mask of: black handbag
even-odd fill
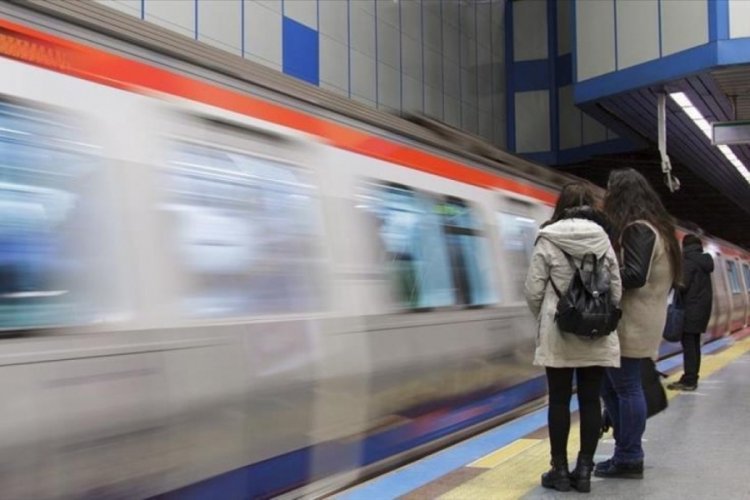
[[[661,412],[667,408],[668,404],[666,392],[662,384],[661,379],[665,376],[657,370],[656,366],[653,360],[649,358],[642,359],[641,370],[641,380],[647,408],[647,416],[650,417]]]
[[[649,358],[645,358],[641,360],[641,380],[644,396],[646,403],[647,419],[665,410],[668,406],[668,401],[665,389],[661,381],[666,375],[658,371],[654,362]],[[605,407],[602,414],[602,426],[600,430],[600,437],[612,427],[613,423]]]
[[[664,340],[671,342],[678,342],[681,340],[683,333],[685,310],[683,305],[681,292],[676,287],[673,291],[673,298],[672,302],[668,307],[666,321],[663,333]]]

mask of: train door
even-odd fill
[[[165,165],[160,173],[165,193],[160,207],[162,219],[170,222],[164,226],[164,247],[169,249],[177,280],[176,292],[181,314],[201,319],[294,314],[321,310],[324,306],[326,292],[323,286],[324,267],[319,201],[314,171],[311,167],[313,147],[297,137],[261,127],[202,115],[185,114],[164,116],[173,119],[166,125],[172,134],[165,141]]]
[[[744,279],[745,293],[745,297],[746,305],[745,310],[744,325],[746,326],[750,325],[750,262],[742,262],[742,276]]]
[[[732,332],[741,329],[744,325],[746,302],[746,294],[740,273],[739,262],[735,257],[728,257],[725,262],[726,267],[727,285],[729,290],[731,311],[729,315],[729,331]]]
[[[524,284],[539,226],[548,214],[544,213],[545,207],[539,205],[526,200],[506,195],[501,195],[495,215],[500,237],[500,252],[503,271],[501,276],[503,288],[510,303],[524,303]]]
[[[715,262],[715,271],[712,275],[714,301],[713,308],[712,331],[714,337],[719,337],[725,335],[729,330],[729,326],[731,306],[731,299],[727,285],[725,259],[719,252],[714,256]]]

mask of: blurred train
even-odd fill
[[[495,422],[545,394],[540,371],[531,366],[535,327],[523,300],[522,286],[537,227],[550,215],[559,187],[570,178],[483,145],[467,149],[472,140],[458,133],[446,135],[334,97],[198,43],[85,2],[11,2],[0,5],[0,325],[0,490],[3,498],[124,498],[160,496],[180,498],[244,498],[321,495]],[[724,241],[706,238],[706,246],[716,259],[714,312],[707,338],[724,336],[749,324],[750,254]]]

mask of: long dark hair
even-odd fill
[[[549,225],[563,219],[567,210],[579,207],[593,207],[595,203],[595,196],[591,187],[584,183],[580,182],[572,182],[563,186],[562,190],[558,199],[551,219],[544,223],[542,227]]]
[[[609,177],[607,194],[604,201],[604,211],[613,227],[613,231],[617,240],[626,226],[631,223],[638,220],[645,220],[655,227],[665,242],[667,252],[672,271],[674,284],[679,284],[681,280],[681,265],[682,261],[680,247],[676,237],[674,220],[665,208],[658,195],[648,181],[633,168],[612,171]]]

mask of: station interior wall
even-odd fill
[[[602,152],[618,152],[632,149],[633,145],[580,109],[574,101],[575,38],[574,4],[572,0],[545,0],[541,1],[516,1],[509,4],[505,29],[510,33],[508,39],[512,46],[512,59],[508,67],[508,94],[512,103],[509,107],[508,120],[509,128],[508,141],[509,149],[542,163],[553,165],[576,162]]]
[[[103,4],[272,68],[379,109],[395,112],[422,112],[456,127],[478,135],[501,147],[506,147],[505,46],[504,32],[505,0],[490,0],[482,2],[407,0],[96,0]]]
[[[576,81],[580,82],[642,64],[659,60],[683,51],[704,45],[715,39],[734,39],[750,37],[750,2],[743,0],[663,0],[641,1],[611,0],[576,0],[575,6],[576,56]]]

